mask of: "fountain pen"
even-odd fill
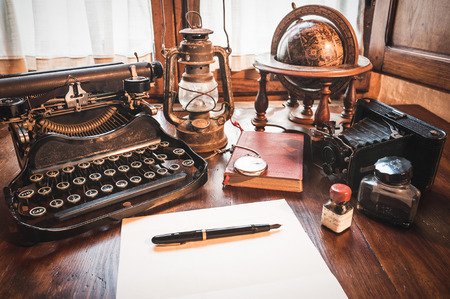
[[[197,241],[241,235],[252,234],[269,231],[281,227],[280,224],[253,224],[251,225],[237,226],[221,228],[196,230],[164,234],[154,236],[151,241],[155,244],[160,245],[175,245],[182,244],[188,242]]]

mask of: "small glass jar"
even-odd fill
[[[420,191],[410,183],[412,175],[412,166],[409,160],[402,157],[390,156],[379,159],[375,164],[374,174],[364,177],[361,182],[358,194],[357,209],[369,216],[391,224],[408,228],[412,223],[416,213],[420,197]]]
[[[330,198],[328,202],[323,205],[321,223],[333,231],[339,233],[345,230],[351,226],[352,219],[353,213],[353,208],[349,202],[352,192],[350,187],[346,185],[342,184],[333,184],[330,189]]]

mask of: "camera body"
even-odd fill
[[[354,190],[358,189],[361,180],[364,176],[373,172],[373,165],[377,160],[386,156],[402,156],[409,160],[413,167],[413,175],[411,183],[422,191],[429,188],[434,182],[446,138],[445,132],[420,120],[395,109],[374,99],[359,99],[355,106],[355,111],[350,128],[338,134],[334,134],[333,130],[319,137],[311,137],[312,156],[314,163],[323,169],[325,174],[335,176]]]

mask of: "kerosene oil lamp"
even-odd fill
[[[231,52],[229,47],[225,48],[218,46],[213,46],[208,36],[214,31],[202,27],[201,15],[194,11],[190,11],[185,14],[189,27],[181,30],[183,39],[179,47],[163,50],[163,55],[165,59],[164,84],[164,114],[167,120],[176,127],[177,136],[188,144],[196,152],[208,152],[225,147],[227,143],[227,138],[224,132],[224,124],[232,116],[234,108],[231,86],[231,74],[228,57]],[[210,69],[216,55],[218,59],[220,70],[219,72],[223,91],[223,105],[218,105],[219,92],[218,85]],[[177,61],[185,66],[184,72],[178,85],[178,91],[175,90],[176,73],[175,69]],[[175,113],[173,108],[176,100],[181,104],[185,116],[180,116],[180,112]],[[189,15],[196,15],[199,21],[197,25],[192,25],[188,19]]]

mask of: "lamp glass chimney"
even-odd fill
[[[211,73],[208,79],[202,81],[204,82],[191,82],[191,80],[185,80],[184,75],[179,83],[179,101],[185,111],[192,112],[206,112],[211,110],[215,108],[219,96],[217,87],[217,83]]]

